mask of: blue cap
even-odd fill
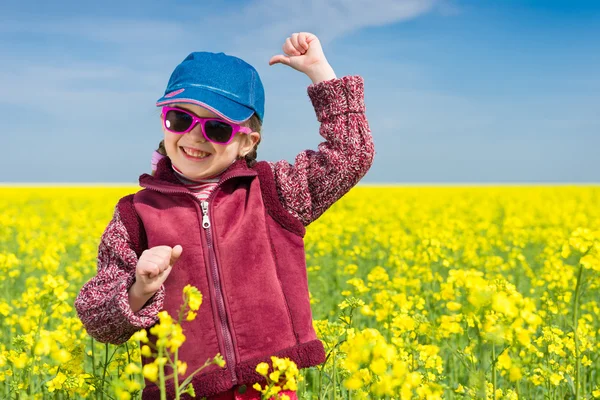
[[[175,68],[169,80],[164,96],[157,101],[156,105],[161,106],[171,103],[189,103],[198,105],[232,122],[239,123],[248,120],[255,112],[262,123],[264,114],[264,89],[257,71],[250,65],[239,58],[222,53],[194,52],[189,55]]]

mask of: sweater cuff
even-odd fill
[[[157,314],[162,309],[164,296],[164,287],[162,287],[148,300],[142,309],[134,313],[129,304],[128,291],[133,283],[135,278],[132,276],[121,282],[117,290],[115,301],[117,311],[121,316],[135,331],[153,326],[158,320]],[[124,332],[125,338],[119,338],[125,342],[133,332]]]
[[[310,85],[308,88],[308,94],[314,107],[317,118],[319,122],[329,119],[335,116],[347,113],[365,113],[364,94],[364,81],[362,77],[358,76],[346,76]]]

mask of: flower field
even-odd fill
[[[306,240],[308,270],[314,325],[329,354],[325,365],[302,371],[298,385],[299,399],[600,399],[600,186],[512,187],[370,187],[358,186],[308,228]],[[0,195],[0,399],[64,399],[79,398],[120,399],[139,398],[143,380],[140,362],[140,334],[120,347],[95,342],[85,333],[72,305],[80,287],[95,274],[97,245],[119,198],[135,191],[136,187],[40,188],[2,187]]]

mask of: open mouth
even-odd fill
[[[200,160],[208,157],[212,154],[210,153],[186,147],[180,147],[180,148],[187,157],[190,158]]]

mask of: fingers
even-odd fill
[[[309,45],[307,39],[311,34],[304,32],[302,32],[298,34],[298,40],[299,46],[301,46],[306,52],[309,48]]]
[[[308,47],[307,48],[309,47],[311,42],[317,39],[317,36],[311,33],[306,33],[308,32],[304,33],[306,36],[306,40],[305,38]]]
[[[292,35],[286,39],[281,48],[283,51],[283,55],[273,56],[269,62],[269,66],[278,63],[289,65],[290,57],[304,55],[310,47],[310,43],[317,38],[316,36],[311,33],[305,32],[300,32],[298,33],[292,33]]]
[[[169,246],[158,246],[145,250],[142,254],[138,263],[137,272],[142,275],[146,275],[151,278],[159,276],[172,267],[182,254],[182,246],[178,245],[172,248]]]
[[[182,246],[180,245],[176,245],[172,250],[170,260],[170,266],[173,266],[176,261],[178,260],[182,253]]]
[[[298,33],[294,33],[289,39],[297,54],[298,55],[304,54],[306,50],[304,47],[300,45],[299,40],[299,35]]]
[[[281,63],[286,65],[290,65],[290,58],[283,55],[275,55],[277,56],[273,56],[269,62],[269,65],[273,65],[277,63]]]
[[[294,33],[286,39],[282,47],[283,54],[274,56],[269,60],[269,65],[273,65],[279,63],[290,66],[292,62],[291,58],[293,57],[305,55],[308,51],[310,47],[310,43],[318,38],[314,34],[306,32],[300,32],[298,33]]]
[[[154,278],[160,275],[169,265],[161,262],[156,262],[152,260],[143,260],[143,262],[139,263],[137,269],[137,274],[151,278]]]
[[[293,43],[291,37],[288,37],[284,43],[282,49],[285,54],[293,56],[298,56],[302,54],[300,52]]]

